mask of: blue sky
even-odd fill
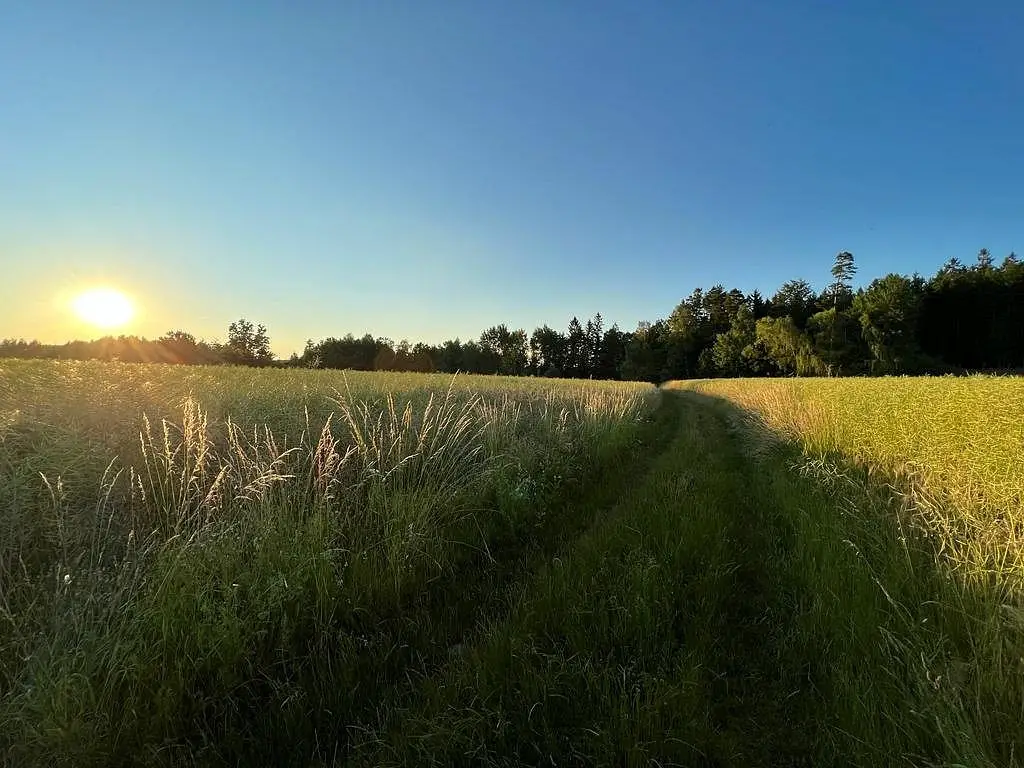
[[[300,350],[306,338],[367,332],[416,341],[473,336],[498,321],[527,329],[600,312],[624,328],[665,315],[695,287],[716,283],[769,293],[787,278],[802,277],[821,287],[837,250],[852,250],[865,280],[891,271],[931,273],[951,255],[969,262],[982,246],[1000,257],[1024,246],[1024,63],[1019,44],[1024,4],[975,2],[534,2],[245,3],[89,2],[4,4],[0,17],[0,335],[56,341],[100,335],[70,317],[66,302],[85,286],[114,285],[133,295],[140,312],[126,331],[154,337],[173,327],[223,339],[228,322],[242,315],[268,326],[276,353]]]

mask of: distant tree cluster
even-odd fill
[[[678,304],[668,318],[642,323],[629,333],[614,325],[606,330],[600,312],[584,324],[574,316],[564,332],[545,325],[530,333],[501,324],[487,329],[475,340],[450,340],[436,346],[364,335],[308,341],[302,354],[275,364],[266,327],[241,319],[229,326],[227,343],[201,341],[182,331],[173,331],[154,341],[127,336],[52,346],[20,340],[0,340],[0,356],[199,364],[284,365],[316,368],[493,374],[658,381],[692,377],[859,375],[934,373],[986,370],[1024,370],[1024,264],[1012,253],[998,265],[984,248],[972,267],[951,258],[931,279],[890,273],[855,291],[851,284],[857,270],[853,255],[845,250],[836,255],[831,271],[832,280],[819,294],[802,278],[785,282],[770,298],[717,285],[706,290],[698,288]]]
[[[788,280],[767,300],[756,291],[749,295],[717,285],[706,291],[698,288],[678,305],[668,319],[640,327],[633,335],[620,371],[624,377],[656,381],[674,378],[737,376],[873,375],[958,372],[968,370],[1024,370],[1024,264],[1012,253],[997,266],[984,248],[972,268],[952,259],[930,280],[891,273],[854,292],[850,283],[857,270],[851,253],[839,252],[832,269],[833,281],[818,295],[806,280]]]
[[[117,337],[109,336],[90,341],[72,341],[64,344],[50,345],[19,339],[0,339],[0,357],[66,360],[89,360],[183,364],[232,364],[258,366],[274,363],[267,329],[262,325],[255,326],[244,318],[230,324],[227,343],[207,342],[181,330],[170,331],[156,340],[123,335]]]
[[[545,325],[528,336],[524,330],[512,330],[503,324],[486,329],[477,340],[450,340],[438,345],[399,343],[369,335],[357,338],[350,334],[342,338],[329,338],[315,343],[310,340],[301,356],[295,354],[288,364],[299,366],[364,370],[431,371],[580,378],[617,378],[629,336],[615,326],[604,331],[602,316],[598,313],[583,326],[575,316],[563,334]]]

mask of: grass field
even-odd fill
[[[836,501],[831,515],[804,508],[791,517],[797,542],[807,549],[800,557],[804,580],[817,586],[817,606],[808,612],[811,635],[834,652],[833,682],[841,699],[863,701],[843,717],[845,731],[870,734],[872,721],[893,732],[884,741],[925,764],[1017,765],[1024,745],[1024,395],[1024,379],[1005,377],[809,380],[723,380],[674,383],[674,387],[739,407],[732,421],[745,435],[752,456],[783,452],[795,472],[820,484]],[[832,549],[845,546],[855,557],[848,571],[836,567],[840,559]],[[834,619],[840,613],[850,630]]]
[[[807,452],[820,456],[837,455],[888,478],[908,500],[916,522],[941,541],[945,561],[962,579],[982,587],[994,583],[1019,594],[1024,568],[1024,379],[1011,377],[903,378],[812,380],[721,380],[687,384],[693,390],[720,396],[756,415],[764,426],[802,445]]]
[[[1021,508],[1024,386],[1010,379],[753,380],[675,383],[660,389],[640,384],[476,377],[0,361],[0,754],[14,765],[971,765],[1018,765],[1024,744],[1024,627],[1017,540]]]
[[[474,619],[473,580],[500,582],[523,552],[547,537],[547,515],[638,439],[659,394],[650,385],[573,383],[519,379],[119,365],[0,362],[0,610],[0,738],[16,762],[80,764],[192,760],[216,762],[240,755],[265,756],[269,744],[292,754],[326,722],[344,749],[358,723],[372,724],[387,698],[463,639]]]

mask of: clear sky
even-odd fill
[[[109,284],[133,296],[139,313],[123,331],[154,337],[173,327],[220,339],[239,315],[267,325],[277,354],[300,350],[305,339],[353,332],[429,341],[472,336],[498,322],[528,329],[601,313],[626,329],[667,314],[692,288],[716,283],[769,293],[786,279],[802,276],[821,288],[837,250],[851,249],[861,266],[860,281],[889,271],[933,273],[951,255],[970,262],[981,246],[999,257],[1024,246],[1024,4],[933,0],[540,2],[96,2],[0,2],[0,335],[58,341],[102,335],[73,318],[67,304],[82,288]]]

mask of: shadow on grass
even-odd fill
[[[680,421],[671,445],[646,475],[634,477],[611,511],[577,537],[560,561],[539,569],[505,620],[490,627],[466,653],[428,679],[391,731],[372,734],[353,762],[360,765],[809,765],[822,734],[815,719],[820,708],[817,691],[809,682],[807,664],[790,637],[799,602],[786,569],[787,532],[778,507],[764,498],[756,471],[733,442],[721,411],[669,394]]]
[[[162,751],[174,760],[240,764],[310,765],[310,760],[343,761],[365,733],[389,728],[409,703],[421,681],[449,662],[489,624],[501,620],[538,566],[549,561],[618,499],[628,484],[648,471],[673,434],[678,411],[664,403],[628,436],[628,444],[616,446],[544,502],[543,514],[521,515],[516,523],[488,538],[487,550],[466,548],[456,567],[386,610],[346,610],[337,617],[329,631],[296,631],[285,648],[264,643],[274,654],[254,659],[245,684],[226,696],[212,680],[208,691],[197,691],[197,698],[210,702]],[[480,501],[485,509],[500,502],[492,498]]]
[[[958,587],[937,558],[933,541],[909,530],[899,500],[887,483],[838,457],[809,457],[725,400],[683,391],[669,396],[679,415],[677,435],[647,473],[630,481],[613,509],[577,535],[558,561],[535,569],[505,617],[474,637],[471,646],[424,677],[379,729],[366,732],[352,765],[619,765],[766,766],[789,765],[1014,765],[1020,742],[1018,683],[1001,680],[995,654],[1001,640],[986,646],[975,622],[992,609],[991,600]]]
[[[904,764],[998,766],[1019,764],[1024,744],[1024,684],[1024,629],[1017,597],[966,576],[943,556],[944,542],[914,514],[914,496],[905,479],[860,465],[844,454],[808,455],[799,443],[780,437],[758,416],[715,396],[681,391],[684,401],[722,413],[747,454],[763,469],[760,484],[777,502],[779,523],[790,528],[790,575],[799,602],[794,617],[806,667],[822,697],[821,719],[828,733],[826,758],[857,765]]]
[[[841,456],[809,456],[727,401],[693,392],[668,392],[654,416],[545,503],[544,514],[513,516],[515,522],[488,539],[488,551],[466,549],[454,567],[387,610],[343,606],[318,624],[300,604],[294,612],[306,622],[293,627],[272,611],[251,654],[235,669],[202,671],[193,689],[195,708],[171,709],[167,739],[157,744],[129,733],[109,763],[448,765],[1014,765],[1022,744],[1020,624],[1009,626],[1001,596],[968,588],[943,565],[934,540],[915,528],[891,477],[871,476]]]

